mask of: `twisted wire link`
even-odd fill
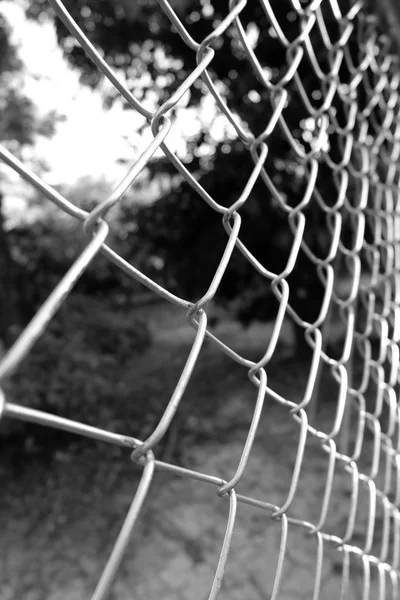
[[[159,0],[159,6],[195,57],[197,66],[170,97],[152,113],[129,91],[76,24],[60,0],[49,0],[52,8],[82,48],[131,108],[146,118],[154,138],[133,162],[128,172],[109,197],[103,199],[89,213],[75,206],[18,160],[6,148],[0,147],[0,159],[57,207],[81,222],[89,243],[0,363],[0,381],[16,370],[96,255],[100,252],[132,278],[184,311],[196,335],[181,375],[157,425],[145,440],[118,434],[9,402],[1,395],[0,418],[12,418],[48,426],[131,449],[133,460],[143,467],[142,477],[115,545],[92,598],[98,600],[107,598],[136,520],[147,497],[155,468],[216,486],[216,493],[229,503],[226,531],[209,598],[216,598],[221,587],[235,525],[237,501],[264,510],[282,529],[272,599],[278,598],[289,545],[288,530],[299,528],[316,543],[316,562],[313,577],[313,600],[320,599],[324,553],[333,548],[341,560],[341,598],[347,598],[357,564],[363,598],[370,598],[372,577],[377,578],[379,598],[398,598],[400,567],[400,410],[397,398],[399,389],[400,293],[400,215],[399,211],[400,155],[399,59],[391,52],[388,38],[381,33],[376,15],[370,14],[362,0],[349,2],[350,8],[344,13],[338,0],[316,0],[306,3],[292,0],[292,9],[298,22],[298,35],[289,40],[270,0],[259,0],[274,36],[286,53],[285,69],[275,76],[260,62],[247,34],[241,17],[248,0],[230,0],[225,17],[204,40],[195,40],[167,0]],[[208,207],[221,215],[227,243],[208,288],[196,302],[180,297],[147,276],[106,245],[109,228],[105,220],[110,209],[117,204],[159,148]],[[171,426],[195,367],[205,338],[246,370],[255,389],[254,406],[246,439],[236,470],[217,477],[157,460],[153,453]],[[246,185],[228,207],[209,195],[167,144],[173,125],[173,111],[184,94],[200,79],[255,164]],[[264,355],[257,362],[238,353],[209,331],[207,313],[236,248],[269,286],[279,305]],[[287,411],[287,419],[295,423],[297,435],[291,478],[285,499],[279,504],[239,493],[235,490],[245,473],[267,397]],[[262,133],[256,136],[228,105],[210,72],[218,43],[227,33],[236,37],[253,72],[268,94],[270,117]],[[241,239],[241,209],[250,199],[254,185],[261,180],[286,219],[292,242],[284,268],[278,273],[259,261]],[[312,354],[304,393],[297,403],[286,398],[268,385],[268,372],[286,316],[302,329]],[[313,440],[328,459],[319,517],[313,522],[295,516],[292,509],[303,475],[306,445]],[[323,286],[324,294],[318,316],[310,323],[291,304],[289,276],[294,272],[300,252],[307,254]],[[280,132],[304,172],[306,184],[299,199],[287,198],[274,182],[266,162],[275,131]],[[326,369],[337,390],[336,409],[331,429],[323,430],[312,416],[312,403],[320,393],[320,370]],[[343,536],[330,529],[328,516],[334,498],[334,480],[341,475],[349,484],[347,520]],[[308,214],[315,207],[323,214],[326,231],[325,253],[318,256],[305,238]],[[299,100],[313,138],[306,146],[292,130],[284,113],[294,94]],[[340,316],[344,335],[339,356],[333,355],[326,343],[326,326],[333,312]],[[335,191],[335,202],[328,201],[319,185],[322,168],[329,170]],[[315,79],[319,94],[310,95],[300,73],[305,64]],[[365,499],[367,516],[360,539],[357,524],[361,510],[361,498]],[[321,65],[314,48],[315,35],[324,48],[325,64]],[[354,374],[354,352],[359,354],[359,374]],[[335,20],[337,36],[333,37],[328,22]],[[377,536],[378,514],[382,514],[381,537]],[[341,285],[343,268],[348,276],[345,291]],[[357,53],[350,52],[350,44],[359,46]]]

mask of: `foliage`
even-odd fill
[[[94,423],[97,412],[101,413],[101,418],[106,420],[108,414],[113,412],[114,406],[126,400],[129,392],[121,383],[121,377],[133,357],[147,348],[150,342],[150,336],[147,327],[141,322],[121,311],[111,304],[82,295],[74,294],[63,305],[29,355],[23,362],[18,371],[6,384],[6,392],[9,399],[15,402],[35,408],[39,408],[57,414]]]
[[[158,200],[157,205],[141,209],[136,217],[139,238],[147,241],[154,253],[162,259],[163,269],[159,276],[179,294],[187,295],[192,300],[204,293],[210,283],[226,245],[228,238],[222,225],[221,216],[213,211],[193,193],[189,185],[185,183]],[[287,218],[274,202],[267,202],[264,185],[258,181],[250,199],[241,210],[242,222],[240,238],[257,259],[271,271],[277,273],[283,270],[287,262],[294,237],[287,223]],[[235,251],[218,290],[218,300],[225,301],[240,298],[236,303],[236,311],[242,321],[248,323],[254,318],[271,319],[276,313],[278,305],[275,299],[269,295],[269,285],[239,252]],[[203,175],[202,182],[205,188],[214,197],[228,204],[237,199],[244,188],[252,168],[251,161],[246,153],[233,151],[227,156],[218,147],[214,161],[214,169]],[[318,302],[308,303],[303,287],[320,298],[323,289],[317,278],[313,278],[312,264],[304,253],[300,253],[296,268],[289,280],[293,285],[292,305],[306,319],[315,318]],[[315,209],[308,212],[308,221],[305,233],[305,239],[312,250],[317,251],[326,246],[329,236],[323,213]],[[302,193],[304,182],[293,173],[292,180],[281,179],[281,194]],[[224,178],[216,177],[216,173],[224,173]]]
[[[14,263],[23,274],[23,297],[25,301],[25,316],[20,324],[25,324],[78,257],[88,243],[88,239],[80,223],[38,195],[32,199],[27,216],[8,232],[8,239]],[[98,298],[119,298],[121,304],[127,304],[139,289],[139,284],[99,253],[76,284],[76,289],[79,293]],[[112,187],[109,182],[101,178],[83,177],[72,185],[58,186],[59,191],[73,203],[86,210],[90,210],[110,193]],[[134,217],[126,221],[124,212],[112,211],[108,218],[111,227],[107,242],[116,252],[123,256],[133,252],[133,245],[131,241],[127,242],[127,236],[134,226]],[[135,253],[136,260],[140,255],[139,249]]]
[[[18,48],[11,42],[11,29],[4,16],[0,14],[0,107],[2,115],[0,122],[0,143],[11,143],[15,151],[22,146],[32,144],[37,135],[49,136],[53,134],[56,121],[60,118],[56,111],[52,111],[43,117],[39,115],[38,108],[24,92],[24,80],[25,76],[24,67],[18,55]]]
[[[195,54],[183,41],[153,1],[132,4],[123,0],[92,0],[82,3],[66,0],[65,6],[112,66],[124,75],[133,92],[139,97],[150,102],[157,88],[157,104],[165,102],[195,67]],[[218,215],[205,205],[187,183],[172,181],[170,188],[155,205],[137,214],[130,209],[125,210],[126,221],[134,220],[138,227],[130,253],[132,260],[141,244],[151,248],[151,261],[158,261],[159,268],[155,275],[165,284],[194,299],[204,292],[219,261],[227,240]],[[244,217],[241,238],[258,259],[271,271],[278,272],[284,268],[293,243],[293,235],[282,207],[283,202],[294,207],[301,201],[310,175],[295,155],[285,131],[277,126],[268,139],[269,152],[266,169],[279,192],[275,193],[258,183],[241,213]],[[236,119],[256,135],[261,134],[269,122],[274,108],[270,90],[260,82],[252,71],[232,27],[215,45],[216,53],[208,70]],[[185,165],[212,197],[226,206],[232,205],[243,190],[253,167],[246,150],[229,130],[222,143],[214,134],[208,123],[199,123],[198,133],[188,139]],[[270,318],[278,307],[272,295],[266,296],[269,286],[242,257],[235,254],[230,268],[221,284],[217,300],[234,301],[238,315],[245,323],[254,318]],[[261,3],[249,2],[239,16],[269,81],[277,81],[285,75],[290,58],[274,31]],[[289,302],[304,319],[315,319],[321,305],[323,288],[305,252],[301,250],[291,281],[293,291]],[[194,40],[203,40],[227,14],[228,3],[186,0],[172,4]],[[308,108],[295,81],[289,84],[289,101],[284,111],[284,118],[297,143],[307,152],[312,148],[313,135],[307,130]],[[102,79],[93,64],[58,19],[56,25],[59,42],[70,62],[81,70],[83,81],[94,87]],[[325,256],[329,230],[328,218],[315,200],[308,212],[305,242],[319,256]],[[321,85],[305,53],[297,72],[308,97],[317,110],[323,101]],[[289,40],[293,40],[302,28],[289,0],[274,3],[274,13]],[[327,164],[320,163],[317,187],[326,204],[333,203],[338,191]],[[309,34],[321,70],[330,70],[326,49],[317,26]],[[206,88],[200,79],[190,90],[188,106],[201,107]],[[333,40],[340,32],[332,11],[326,10],[324,17],[327,29]],[[156,160],[149,167],[153,178],[163,172],[173,174],[168,161]],[[332,134],[329,140],[332,161],[340,156],[343,140]],[[337,92],[332,101],[339,121],[343,116],[343,104]],[[344,61],[339,73],[342,83],[350,78],[351,74]],[[30,15],[38,17],[45,5],[39,2],[30,8]],[[352,35],[347,50],[356,57],[357,45]],[[342,10],[346,12],[347,2],[343,2]],[[345,224],[343,237],[349,234]],[[213,107],[215,119],[220,115]]]
[[[283,115],[287,129],[279,122],[267,139],[268,155],[265,167],[270,179],[270,186],[257,184],[241,212],[243,220],[240,238],[259,261],[272,273],[282,272],[290,255],[296,226],[295,219],[288,223],[288,208],[299,206],[310,179],[310,170],[292,149],[295,143],[306,153],[312,150],[316,132],[309,118],[313,109],[317,115],[330,91],[330,116],[336,123],[326,132],[325,142],[331,162],[339,164],[343,156],[348,116],[341,90],[353,79],[351,64],[358,65],[362,59],[355,29],[346,42],[346,55],[337,73],[343,86],[329,88],[329,77],[317,77],[315,63],[324,74],[333,71],[326,45],[326,34],[333,41],[342,35],[341,24],[328,4],[321,5],[326,33],[316,23],[309,34],[315,57],[305,51],[293,76],[285,87],[289,93]],[[219,215],[204,203],[188,183],[178,177],[167,160],[158,159],[149,164],[148,173],[153,179],[167,173],[171,178],[169,188],[154,205],[139,211],[124,207],[125,222],[135,223],[135,232],[126,239],[126,256],[163,284],[191,300],[197,300],[207,289],[227,242]],[[125,0],[88,0],[84,2],[65,0],[65,6],[112,67],[121,73],[136,96],[151,107],[166,102],[197,65],[195,52],[185,44],[155,1],[131,3]],[[210,195],[223,205],[230,206],[239,197],[254,167],[245,149],[231,128],[225,128],[223,135],[215,133],[213,125],[222,115],[214,103],[210,118],[198,123],[198,130],[186,140],[185,166]],[[334,171],[324,158],[318,164],[318,174],[312,201],[306,210],[307,224],[295,268],[289,279],[291,289],[289,303],[302,319],[313,322],[321,308],[323,289],[315,264],[307,256],[307,247],[320,259],[325,259],[332,234],[329,208],[338,198],[340,183]],[[213,43],[215,54],[208,71],[235,119],[255,135],[263,134],[274,111],[273,93],[252,71],[232,25],[224,36]],[[277,304],[268,280],[257,274],[253,266],[235,252],[215,298],[230,305],[246,324],[253,319],[268,319],[276,314]],[[286,48],[277,35],[261,2],[248,2],[239,17],[266,79],[274,83],[284,78],[293,59],[296,46]],[[192,37],[201,42],[228,14],[228,3],[216,0],[176,0],[172,5]],[[81,70],[83,82],[95,87],[103,77],[60,21],[55,20],[59,42],[70,62]],[[180,106],[169,112],[173,122],[171,140],[188,108],[204,115],[205,101],[210,95],[203,81],[199,80],[193,85]],[[282,0],[273,4],[274,14],[289,42],[295,40],[302,30],[302,23],[290,0]],[[365,88],[376,83],[367,81],[355,89],[359,111],[368,108],[368,130],[361,133],[375,137],[383,121],[378,108],[367,107]],[[347,210],[343,211],[340,243],[350,248],[352,202],[357,195],[355,178],[350,177],[346,193]],[[29,14],[36,18],[46,13],[44,0],[29,8]],[[342,0],[340,9],[344,15],[353,4],[348,0]],[[298,342],[304,343],[303,330],[298,330]],[[137,256],[138,248],[146,248],[147,255]],[[353,148],[351,161],[357,161],[357,149]]]

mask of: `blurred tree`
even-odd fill
[[[144,0],[134,3],[124,0],[65,0],[65,6],[112,67],[124,76],[132,92],[149,107],[165,102],[196,66],[196,56],[175,31],[155,0]],[[315,135],[305,94],[316,110],[321,106],[326,95],[328,83],[319,79],[311,65],[312,57],[305,52],[297,68],[298,80],[293,79],[288,86],[289,98],[283,114],[291,136],[279,124],[268,138],[269,153],[265,165],[273,186],[258,183],[242,210],[243,224],[240,237],[261,263],[272,272],[279,273],[287,262],[295,238],[282,205],[297,206],[304,196],[310,177],[309,169],[293,150],[293,139],[305,153],[312,149]],[[151,247],[151,262],[148,266],[163,283],[194,300],[206,290],[224,249],[227,239],[218,214],[205,204],[187,183],[174,175],[170,190],[159,198],[155,206],[145,208],[137,214],[126,212],[127,219],[135,217],[138,228],[132,253],[137,249],[137,239],[145,240]],[[185,165],[212,197],[225,206],[231,205],[241,194],[253,168],[249,155],[215,105],[206,103],[210,96],[202,80],[197,80],[181,105],[169,113],[176,129],[188,108],[208,109],[209,118],[198,123],[197,133],[186,139]],[[208,70],[236,120],[255,135],[262,134],[270,121],[274,109],[270,91],[253,73],[232,27],[225,35],[214,42],[215,55]],[[245,322],[258,318],[272,318],[279,304],[270,292],[269,281],[262,279],[248,261],[236,252],[218,291],[218,298],[235,302],[237,315]],[[280,41],[261,3],[249,2],[239,16],[248,40],[264,70],[264,76],[273,83],[284,77],[293,58]],[[303,320],[314,321],[321,306],[323,290],[315,268],[302,247],[294,270],[289,279],[291,286],[290,304]],[[175,0],[171,4],[194,40],[202,41],[228,13],[228,3],[216,0]],[[325,257],[331,236],[329,216],[319,202],[313,201],[307,211],[307,224],[304,241],[318,256]],[[55,20],[59,42],[70,62],[81,70],[83,83],[96,87],[103,77],[61,22]],[[290,0],[280,0],[273,3],[274,14],[288,40],[293,40],[301,33],[301,22]],[[319,166],[316,188],[325,205],[332,205],[337,197],[338,185],[328,165],[323,162]],[[309,35],[320,70],[328,73],[332,68],[321,30],[316,24]],[[340,162],[345,138],[332,132],[328,139],[331,161]],[[325,26],[332,39],[337,39],[342,31],[329,6],[323,5]],[[176,174],[167,160],[156,160],[149,167],[150,178],[161,172]],[[346,109],[336,89],[332,99],[338,123],[346,122]],[[359,47],[355,33],[348,38],[347,51],[357,62]],[[32,3],[28,13],[38,19],[48,5],[43,1]],[[352,77],[347,60],[342,60],[339,79],[345,84]],[[344,224],[341,241],[346,245],[352,224]],[[297,329],[297,346],[304,345],[303,330]],[[344,14],[353,3],[343,0],[340,8]],[[365,100],[360,88],[360,108]],[[109,96],[106,101],[113,102],[116,96]]]
[[[11,32],[8,24],[4,16],[0,14],[0,110],[2,116],[0,120],[0,143],[8,147],[18,155],[25,146],[33,144],[37,135],[43,135],[48,136],[52,134],[57,117],[55,111],[43,117],[39,116],[36,108],[32,101],[25,96],[23,88],[24,68],[18,56],[18,50],[11,40]],[[29,279],[25,266],[18,261],[15,256],[12,232],[7,227],[3,213],[3,192],[0,186],[0,339],[6,346],[10,344],[16,333],[16,329],[28,321],[32,313],[32,283]]]
[[[10,232],[13,247],[19,263],[24,265],[25,269],[29,274],[29,279],[35,281],[35,287],[31,296],[31,303],[35,308],[43,301],[83,250],[87,244],[88,239],[82,228],[78,226],[75,219],[59,210],[57,206],[44,202],[39,193],[31,199],[29,209],[30,219],[22,221]],[[76,290],[86,295],[101,296],[110,296],[116,293],[129,293],[128,288],[129,278],[100,253],[76,284]],[[99,178],[88,175],[80,177],[72,184],[61,184],[54,187],[72,203],[88,211],[111,193],[113,186],[104,176]],[[132,218],[126,224],[118,205],[108,217],[111,227],[107,242],[113,249],[122,254],[126,253],[126,244],[127,230],[132,228]]]
[[[378,17],[380,19],[383,30],[387,32],[400,55],[400,41],[399,37],[400,17],[400,5],[398,0],[367,0],[367,5],[371,11],[373,11]]]

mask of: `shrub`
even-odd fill
[[[17,403],[97,425],[109,423],[118,411],[118,403],[124,401],[126,393],[119,384],[130,360],[150,345],[150,334],[146,325],[125,311],[117,310],[108,302],[96,300],[92,296],[72,295],[51,322],[46,331],[5,386],[8,399]]]

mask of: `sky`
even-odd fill
[[[66,120],[58,125],[56,135],[50,139],[39,139],[35,147],[36,155],[44,158],[50,169],[45,178],[51,183],[62,181],[72,183],[81,176],[98,173],[107,174],[112,179],[117,175],[119,168],[115,165],[117,158],[129,156],[130,147],[123,137],[130,131],[135,131],[139,122],[132,111],[124,111],[121,104],[117,103],[111,110],[104,110],[100,92],[91,90],[79,83],[79,73],[71,69],[58,47],[54,28],[51,22],[40,24],[26,20],[22,9],[17,3],[6,1],[1,4],[1,10],[6,16],[12,27],[13,37],[19,47],[19,54],[29,75],[26,79],[26,93],[40,109],[43,114],[55,108],[59,114],[65,115]]]

